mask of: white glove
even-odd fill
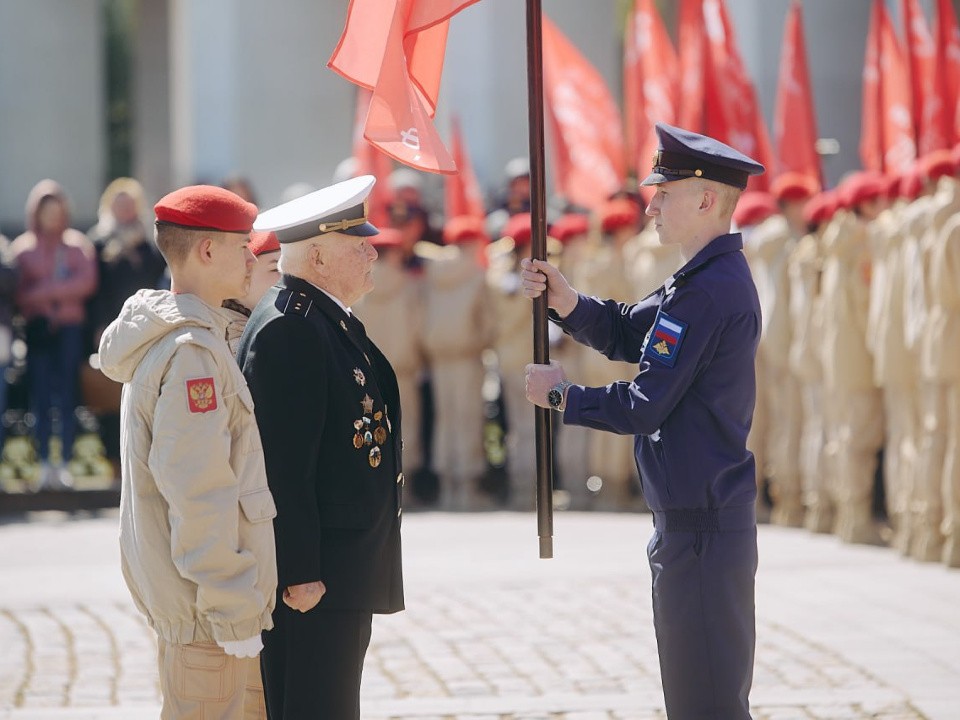
[[[258,634],[248,639],[239,641],[217,641],[217,643],[228,655],[239,658],[256,657],[263,648],[262,637]]]

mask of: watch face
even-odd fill
[[[563,399],[563,395],[560,391],[555,389],[551,389],[548,393],[548,401],[552,408],[558,408],[561,404]]]

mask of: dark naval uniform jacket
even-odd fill
[[[655,292],[637,304],[628,305],[581,296],[575,309],[560,323],[564,330],[612,359],[638,363],[639,372],[632,382],[617,382],[602,388],[569,387],[563,422],[635,436],[635,452],[645,497],[654,515],[654,532],[647,549],[652,578],[654,619],[667,715],[670,719],[705,718],[748,720],[755,647],[754,587],[758,560],[755,512],[756,488],[754,457],[746,448],[755,402],[755,357],[761,326],[760,306],[738,233],[716,237]]]
[[[285,274],[256,307],[245,329],[237,355],[253,397],[265,458],[269,485],[277,505],[275,524],[279,588],[321,580],[328,589],[315,610],[366,610],[376,613],[392,613],[404,609],[400,536],[402,492],[400,397],[395,373],[382,353],[366,336],[361,322],[348,314],[324,292],[302,279]]]
[[[760,307],[754,283],[742,252],[742,236],[728,233],[713,240],[661,287],[639,303],[630,305],[581,296],[575,309],[559,325],[576,339],[598,350],[611,359],[639,364],[639,373],[633,381],[618,382],[602,388],[569,387],[563,422],[636,436],[635,452],[646,501],[653,512],[752,506],[756,498],[755,464],[746,444],[754,409],[756,392],[754,359],[760,334]]]

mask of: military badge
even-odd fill
[[[204,413],[216,410],[218,406],[214,380],[212,377],[187,380],[186,385],[188,404],[188,408],[191,413]]]
[[[387,437],[387,432],[382,426],[375,428],[373,435],[374,441],[379,445],[385,444]]]
[[[369,463],[372,468],[377,468],[381,464],[382,458],[382,454],[380,448],[375,446],[369,452],[368,459]]]
[[[347,326],[345,322],[346,321],[341,320],[340,322],[340,326],[344,332],[347,332],[348,330]]]
[[[355,380],[359,386],[364,387],[366,382],[365,374],[358,368],[354,368],[353,373]]]
[[[353,446],[357,449],[361,449],[364,444],[364,440],[362,435],[358,431],[353,437]]]
[[[373,410],[374,402],[372,398],[367,394],[361,402],[363,409],[364,414],[372,414]]]
[[[646,356],[656,360],[662,364],[671,367],[675,366],[678,354],[687,329],[687,324],[670,316],[661,310],[658,314],[654,324],[652,333],[648,340],[646,350]]]

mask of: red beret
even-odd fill
[[[782,202],[788,201],[807,200],[816,194],[820,189],[819,182],[807,175],[794,172],[786,172],[777,177],[771,185],[770,191],[776,200]]]
[[[898,176],[887,195],[892,198],[898,196],[911,201],[917,198],[923,190],[925,174],[919,165],[914,165],[914,167]]]
[[[824,191],[811,198],[806,204],[804,208],[804,220],[809,225],[819,225],[830,220],[838,208],[836,193],[833,191]]]
[[[934,181],[945,175],[954,175],[957,170],[957,164],[952,151],[943,149],[931,152],[919,159],[918,166],[923,175],[927,180]]]
[[[733,219],[738,227],[755,226],[780,211],[776,201],[770,193],[759,191],[747,191],[742,194],[733,213]]]
[[[443,234],[444,244],[455,244],[472,240],[480,240],[487,244],[489,240],[483,220],[472,216],[462,215],[453,218],[445,224]]]
[[[531,244],[532,234],[531,217],[529,213],[520,213],[510,217],[505,226],[502,232],[503,236],[512,238],[516,247],[521,247]]]
[[[611,233],[619,229],[626,227],[636,228],[640,218],[640,210],[636,203],[626,198],[617,198],[604,203],[599,212],[601,231],[605,233]]]
[[[157,222],[170,224],[188,228],[237,233],[249,233],[258,214],[258,210],[255,205],[244,200],[231,191],[215,186],[199,185],[185,187],[172,192],[160,199],[154,207]]]
[[[561,243],[565,243],[577,236],[589,233],[589,221],[586,215],[575,213],[570,213],[562,216],[551,226],[549,234]]]
[[[882,174],[872,171],[860,171],[849,176],[837,189],[838,196],[842,207],[852,209],[861,204],[887,195],[889,182]]]
[[[377,248],[398,247],[402,244],[402,234],[400,230],[393,228],[385,227],[387,228],[380,228],[378,234],[370,237],[370,241],[373,246]]]
[[[271,231],[253,231],[250,236],[250,240],[248,246],[253,255],[258,256],[263,254],[280,250],[280,244],[275,232]]]

